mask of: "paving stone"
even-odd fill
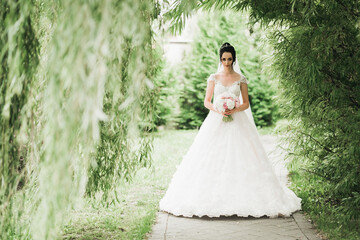
[[[225,220],[227,219],[218,219],[206,220],[198,218],[193,218],[179,217],[160,211],[157,217],[160,221],[154,225],[149,239],[152,240],[168,239],[209,240],[216,240],[239,239],[243,240],[250,239],[284,240],[321,239],[316,234],[315,229],[310,222],[307,221],[301,212],[294,213],[291,217],[285,218],[246,219],[242,218]],[[167,225],[163,226],[165,218],[166,218]],[[157,228],[157,224],[162,225]],[[298,222],[294,220],[298,218]]]

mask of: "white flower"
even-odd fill
[[[234,94],[226,92],[223,93],[218,95],[215,100],[215,107],[218,111],[225,112],[225,109],[224,104],[226,104],[227,108],[231,110],[232,109],[235,107],[235,102],[231,99],[228,98],[230,97],[234,99],[237,97]]]
[[[224,112],[225,110],[224,106],[223,108],[223,103],[220,99],[220,101],[217,101],[216,105],[216,109],[221,112]]]
[[[228,109],[232,110],[235,106],[235,102],[234,101],[230,99],[226,99],[226,103],[228,107]]]

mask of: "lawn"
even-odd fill
[[[176,165],[180,163],[187,150],[190,146],[198,130],[167,130],[155,133],[153,158],[153,162],[151,167],[147,169],[143,168],[139,170],[131,183],[125,183],[118,187],[120,203],[116,203],[107,208],[101,206],[100,200],[87,200],[84,206],[81,210],[72,212],[69,219],[66,223],[62,237],[64,239],[144,239],[147,232],[150,232],[153,223],[154,223],[158,209],[158,203],[164,194],[175,171]]]

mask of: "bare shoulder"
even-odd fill
[[[234,78],[237,80],[241,79],[241,77],[242,75],[236,72],[234,72]]]
[[[218,79],[221,75],[220,74],[222,73],[217,73],[219,72],[211,74],[213,75],[215,79]]]

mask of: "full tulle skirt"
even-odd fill
[[[195,215],[200,217],[205,216],[214,217],[235,215],[245,217],[251,216],[256,217],[266,216],[273,218],[279,215],[289,216],[294,212],[301,209],[301,199],[283,183],[279,180],[269,160],[256,128],[250,121],[244,111],[232,113],[233,121],[229,122],[222,121],[222,115],[210,110],[202,124],[191,146],[178,166],[165,194],[159,204],[159,209],[177,216],[191,217]]]

